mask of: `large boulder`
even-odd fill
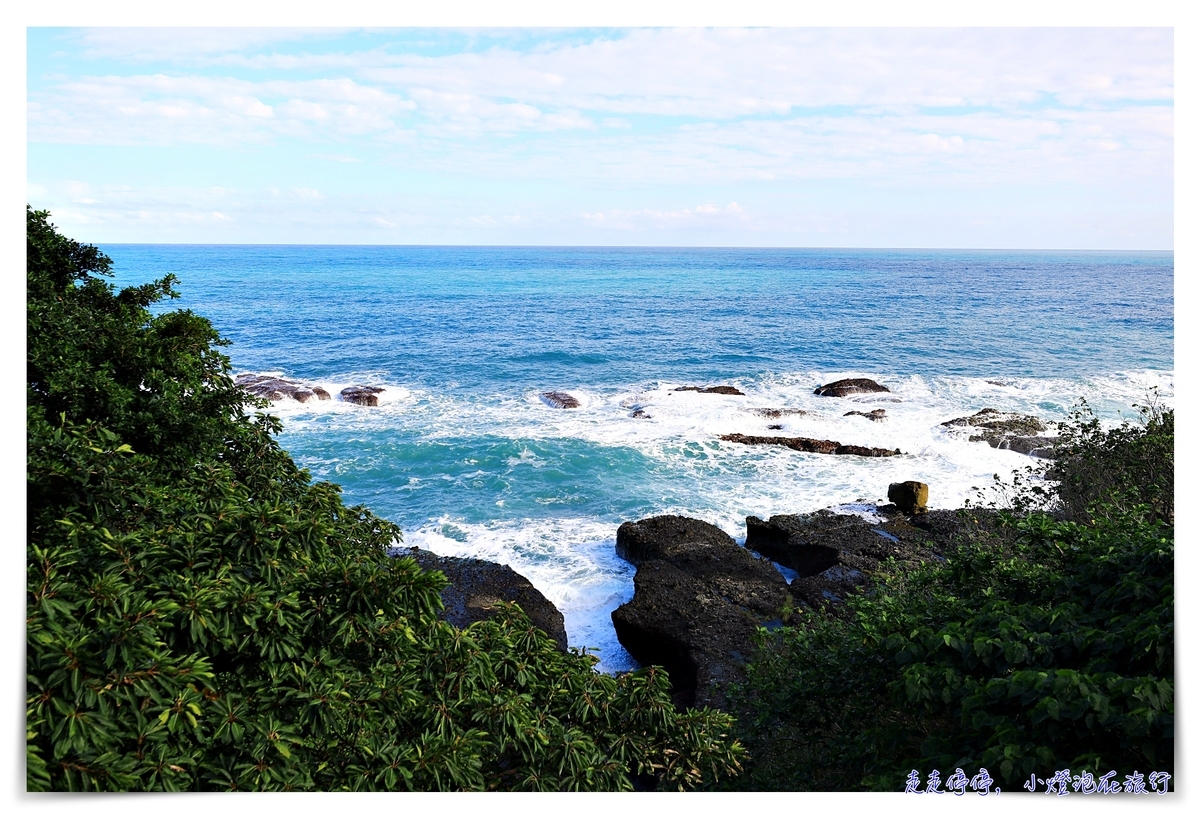
[[[358,405],[376,407],[379,402],[378,395],[386,390],[381,387],[362,385],[355,385],[341,389],[340,396],[343,401]]]
[[[685,517],[666,515],[622,524],[617,532],[617,553],[637,566],[634,599],[613,611],[612,618],[619,641],[641,664],[663,664],[671,676],[674,699],[682,706],[716,706],[723,702],[723,685],[742,677],[757,626],[778,622],[790,602],[786,581],[770,562],[759,559],[714,525]]]
[[[888,490],[888,500],[897,506],[900,511],[906,514],[920,514],[925,513],[928,500],[929,488],[927,484],[917,481],[906,481],[890,484]]]
[[[864,378],[853,378],[840,380],[819,386],[814,390],[814,394],[821,396],[840,397],[854,394],[867,393],[890,392],[887,388],[870,379]]]
[[[236,377],[235,384],[256,397],[262,397],[272,401],[280,401],[286,399],[292,399],[302,403],[306,403],[315,400],[330,400],[330,393],[322,387],[289,379],[252,373],[245,373]]]
[[[473,623],[488,619],[496,613],[498,601],[516,603],[526,613],[532,624],[550,636],[562,651],[567,652],[568,646],[563,616],[553,604],[524,577],[512,570],[509,566],[472,558],[445,557],[417,548],[400,548],[392,552],[395,557],[413,557],[424,570],[443,572],[451,584],[442,591],[442,600],[445,606],[439,617],[456,627],[464,628]]]
[[[834,441],[800,437],[786,437],[747,435],[735,433],[720,436],[719,440],[747,445],[780,445],[797,451],[823,454],[854,455],[870,457],[887,457],[902,454],[900,450],[887,449],[844,444]]]

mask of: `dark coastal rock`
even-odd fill
[[[495,615],[498,601],[517,603],[528,616],[533,625],[545,632],[566,653],[568,645],[563,616],[527,579],[514,571],[508,566],[477,559],[446,557],[415,548],[394,550],[395,557],[413,557],[423,569],[441,571],[451,583],[441,594],[445,606],[439,617],[459,628],[464,628],[473,623],[486,620]]]
[[[289,398],[305,403],[314,400],[330,400],[330,394],[321,387],[289,379],[250,373],[245,373],[235,378],[235,384],[253,395],[273,401],[277,401]]]
[[[790,408],[751,408],[744,411],[766,418],[773,419],[777,419],[785,416],[802,415],[809,414],[805,410]]]
[[[619,641],[642,664],[662,664],[670,674],[677,704],[714,705],[721,700],[720,685],[741,678],[741,669],[749,655],[755,630],[761,624],[777,620],[790,600],[785,580],[769,562],[758,559],[716,526],[690,518],[667,515],[622,524],[617,531],[617,554],[637,566],[634,597],[611,614]]]
[[[789,588],[793,597],[811,608],[826,609],[843,601],[848,593],[867,584],[872,573],[890,558],[902,563],[916,563],[932,558],[935,549],[949,546],[949,532],[941,542],[927,528],[919,528],[900,516],[878,523],[871,523],[859,516],[821,511],[805,515],[776,515],[765,521],[754,516],[748,517],[746,547],[797,572],[799,576]]]
[[[886,417],[886,410],[882,409],[876,409],[869,412],[864,412],[853,410],[844,414],[843,417],[856,416],[861,416],[869,419],[873,421],[883,421]]]
[[[705,394],[716,394],[744,396],[744,393],[734,387],[725,385],[707,387],[703,388],[695,386],[686,386],[678,387],[672,391],[678,392],[683,391],[693,391]]]
[[[864,378],[853,378],[840,380],[817,387],[813,393],[820,396],[841,397],[854,394],[885,392],[891,392],[887,388],[870,379]]]
[[[1058,437],[1034,436],[1013,436],[1001,440],[997,448],[1007,449],[1038,458],[1051,459],[1055,458],[1055,447],[1058,442]]]
[[[364,406],[378,406],[378,399],[377,395],[385,391],[383,388],[363,385],[354,385],[341,390],[340,396],[343,401]]]
[[[985,441],[994,448],[1009,449],[1040,457],[1050,457],[1057,438],[1040,436],[1046,429],[1046,425],[1036,417],[1001,411],[991,408],[984,408],[974,415],[952,419],[942,423],[942,427],[966,429],[970,432],[969,441]]]
[[[904,482],[889,484],[887,496],[890,502],[896,505],[901,512],[911,515],[925,513],[928,500],[929,488],[927,484],[917,481],[904,481]]]
[[[886,449],[843,444],[833,441],[800,437],[785,437],[746,435],[739,433],[720,435],[719,440],[747,445],[778,445],[802,452],[825,454],[852,455],[871,457],[887,457],[902,454],[899,450]]]
[[[567,393],[559,391],[542,392],[540,396],[542,400],[552,407],[565,409],[578,408],[581,406],[580,402],[573,396]]]
[[[631,418],[644,419],[650,419],[652,416],[647,413],[644,409],[639,408],[633,411],[630,415]]]

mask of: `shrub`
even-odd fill
[[[1173,772],[1173,482],[1173,413],[1146,412],[1141,423],[1103,432],[1088,412],[1077,413],[1064,432],[1064,456],[1053,469],[1062,494],[1045,495],[1079,521],[1040,511],[1002,514],[996,532],[974,531],[940,562],[905,573],[893,570],[878,577],[872,591],[846,601],[851,615],[844,619],[808,614],[800,626],[762,633],[740,701],[744,737],[753,761],[740,785],[766,789],[902,789],[909,771],[987,770],[1002,788],[1015,789],[1032,774],[1046,779],[1064,768],[1098,777],[1111,770]]]

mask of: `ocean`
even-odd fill
[[[1174,402],[1173,253],[639,248],[103,245],[121,287],[174,273],[182,297],[163,306],[204,314],[225,338],[235,373],[273,374],[325,386],[335,399],[318,403],[278,402],[271,409],[285,424],[279,441],[314,478],[341,484],[345,498],[401,525],[406,545],[508,563],[563,611],[570,644],[593,649],[607,672],[637,666],[616,640],[609,614],[633,594],[633,568],[613,553],[619,523],[668,512],[711,521],[742,542],[746,516],[809,512],[826,506],[866,512],[898,480],[928,482],[931,507],[954,508],[1031,461],[1030,457],[957,436],[940,423],[987,407],[1033,415],[1052,424],[1083,399],[1108,423],[1116,423],[1156,391],[1168,406]],[[903,451],[891,459],[825,455],[719,441],[733,433],[811,437]],[[844,398],[816,397],[814,387],[844,377],[870,377],[892,391]],[[335,398],[351,383],[383,387],[378,407],[357,406]],[[540,395],[566,391],[581,403],[577,409],[554,408]],[[742,396],[675,390],[718,385],[736,386]],[[879,422],[845,412],[881,409],[887,416]],[[750,409],[803,409],[771,419]]]

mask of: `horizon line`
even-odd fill
[[[351,247],[463,249],[467,248],[488,249],[587,249],[610,250],[623,249],[654,250],[843,250],[981,252],[1102,252],[1125,253],[1173,253],[1175,248],[1081,248],[1001,247],[936,247],[809,245],[597,245],[575,244],[429,244],[407,243],[392,244],[374,243],[302,243],[280,242],[196,242],[110,241],[94,240],[80,243],[97,245],[122,246],[189,246],[212,247]]]

